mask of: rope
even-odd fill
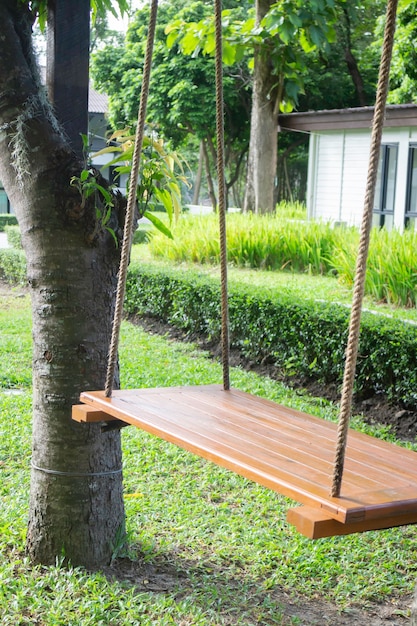
[[[87,473],[75,472],[69,472],[49,469],[40,467],[31,462],[31,468],[37,471],[50,475],[75,478],[96,477],[105,477],[122,473],[124,469],[120,468],[115,470],[111,470],[100,472],[91,472]]]
[[[225,390],[230,389],[229,346],[229,326],[227,272],[226,214],[226,203],[224,163],[224,128],[222,62],[222,0],[215,0],[214,4],[215,12],[215,32],[216,46],[215,50],[216,98],[216,122],[217,156],[218,198],[219,231],[220,243],[221,294],[221,332],[222,352],[223,386]]]
[[[378,167],[380,155],[381,139],[385,113],[385,108],[389,85],[389,76],[395,30],[396,15],[398,0],[388,0],[384,38],[373,121],[367,183],[365,197],[359,248],[356,264],[356,270],[346,355],[345,367],[340,407],[339,419],[331,496],[338,497],[340,493],[343,473],[355,374],[359,342],[359,335],[361,312],[365,282],[367,260]]]
[[[112,393],[117,360],[124,299],[133,230],[133,224],[136,202],[136,195],[139,172],[140,160],[143,142],[147,103],[148,99],[153,49],[155,34],[158,4],[158,0],[152,0],[149,21],[147,43],[145,55],[137,126],[129,187],[128,199],[120,263],[116,296],[115,310],[113,319],[112,334],[109,351],[105,388],[105,397],[110,397]]]

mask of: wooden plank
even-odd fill
[[[265,486],[305,503],[310,503],[312,491],[320,503],[327,504],[327,488],[323,486],[323,475],[317,483],[312,482],[312,470],[307,465],[304,472],[305,476],[299,475],[296,488],[293,487],[295,465],[291,458],[281,458],[278,467],[279,472],[276,476],[275,466],[266,463],[264,458],[253,456],[252,441],[243,441],[240,449],[225,441],[225,435],[216,433],[214,419],[204,426],[202,414],[198,414],[191,428],[184,427],[184,416],[178,413],[173,404],[173,390],[165,389],[163,396],[163,405],[156,403],[154,407],[150,405],[150,397],[157,396],[153,392],[141,394],[141,403],[126,402],[127,397],[131,398],[132,394],[118,398],[115,393],[110,401],[95,394],[82,394],[82,399],[86,400],[88,395],[93,403],[108,403],[106,410],[115,416],[175,444],[236,472]],[[335,515],[340,511],[337,503],[333,506]],[[358,502],[359,512],[363,508],[360,501]],[[137,410],[140,406],[140,418],[138,419]],[[343,518],[344,512],[342,508],[339,513]],[[322,490],[323,498],[317,492]]]
[[[415,514],[398,515],[377,520],[365,520],[360,522],[342,523],[335,520],[320,509],[307,506],[300,506],[288,509],[286,518],[288,523],[295,526],[298,532],[308,538],[313,540],[333,536],[344,535],[373,530],[379,530],[416,523]]]
[[[72,408],[72,420],[82,423],[94,423],[108,421],[114,421],[117,419],[100,410],[94,408],[85,404],[78,405],[74,405]]]
[[[417,457],[414,452],[354,431],[350,432],[341,498],[333,498],[329,495],[336,434],[336,425],[237,390],[224,391],[220,386],[211,386],[115,391],[110,399],[105,397],[103,392],[86,392],[81,395],[81,400],[98,410],[134,425],[283,494],[301,503],[321,510],[321,514],[344,524],[364,524],[375,528],[383,518],[390,527],[397,516],[417,523]]]
[[[200,403],[194,398],[188,398],[186,393],[174,396],[166,389],[165,401],[162,406],[159,399],[153,394],[141,394],[140,401],[142,410],[157,413],[158,419],[166,421],[165,431],[178,420],[183,428],[189,429],[189,433],[182,432],[182,437],[192,437],[196,426],[196,412],[198,408],[198,434],[202,442],[203,437],[213,440],[217,447],[221,444],[224,450],[227,445],[235,460],[250,463],[254,456],[258,461],[258,469],[273,473],[276,466],[280,467],[281,479],[285,476],[290,484],[295,470],[298,473],[301,481],[304,476],[304,486],[309,491],[325,487],[323,494],[326,498],[330,486],[331,462],[320,458],[320,448],[314,456],[312,452],[313,441],[304,441],[299,431],[296,437],[287,438],[288,422],[286,422],[286,431],[269,430],[262,424],[262,432],[255,432],[253,425],[257,422],[251,416],[244,421],[245,414],[239,410],[233,421],[233,405],[221,409],[214,401],[206,403],[207,410],[202,413]],[[385,485],[385,474],[379,482],[360,474],[362,487],[374,491],[382,490]],[[125,403],[134,403],[135,395],[129,396]],[[351,485],[353,493],[357,488],[357,479]],[[175,412],[171,409],[175,400]],[[308,432],[304,426],[304,436]],[[273,404],[275,411],[278,405]]]
[[[203,397],[210,412],[215,412],[226,433],[247,429],[254,444],[263,439],[266,446],[278,445],[283,448],[287,445],[292,449],[287,454],[296,461],[298,449],[303,456],[308,452],[309,464],[315,459],[327,476],[332,471],[333,465],[337,425],[281,406],[279,406],[280,419],[285,419],[285,432],[276,418],[278,405],[274,403],[266,406],[263,398],[251,397],[250,409],[246,398],[234,398],[233,404],[224,409],[209,391]],[[375,440],[366,436],[362,442],[358,433],[358,443],[352,440],[347,443],[356,451],[351,460],[350,471],[359,475],[364,486],[369,485],[374,491],[378,484],[382,490],[386,484],[386,472],[395,471],[398,478],[397,485],[409,485],[410,475],[414,473],[414,478],[417,483],[417,460],[413,455],[414,467],[410,463],[410,459],[402,456],[393,462],[387,452],[391,450],[392,444],[376,446],[369,447]],[[198,406],[200,399],[190,398],[190,404],[193,408]],[[183,400],[177,399],[175,404],[180,407]],[[258,433],[255,428],[262,424],[262,430]],[[377,468],[374,462],[375,457],[379,459]],[[256,405],[256,417],[251,411]],[[186,403],[187,391],[182,396]],[[345,478],[345,483],[349,481],[348,474]],[[296,418],[301,422],[295,425]],[[371,481],[375,486],[371,487]]]
[[[333,465],[337,425],[333,423],[272,402],[252,395],[251,400],[248,404],[247,394],[233,389],[233,405],[227,408],[229,413],[235,410],[239,418],[245,415],[245,409],[249,417],[255,406],[256,414],[253,423],[258,423],[263,417],[262,411],[267,411],[265,415],[271,415],[270,424],[275,430],[282,433],[282,422],[277,420],[277,408],[280,420],[285,420],[285,432],[289,432],[293,428],[297,428],[296,435],[299,441],[304,443],[305,449],[314,450],[320,460],[327,459]],[[392,443],[377,439],[356,431],[351,431],[355,436],[348,439],[348,447],[352,449],[355,460],[359,459],[371,469],[376,465],[369,460],[378,458],[378,466],[384,467],[388,471],[394,471],[400,474],[402,470],[408,482],[412,474],[417,483],[417,458],[414,451],[403,448],[400,456],[396,455],[394,461],[390,455],[393,447]],[[212,408],[216,407],[216,394],[210,394],[211,388],[199,387],[201,394]],[[186,387],[183,395],[187,394]],[[310,438],[306,442],[306,437]]]
[[[178,407],[182,407],[181,402],[178,398],[177,390],[164,390],[164,404],[160,405],[158,400],[153,392],[146,394],[146,399],[142,392],[139,392],[142,409],[150,412],[154,409],[158,414],[159,418],[169,418],[171,414],[173,421],[180,420],[181,426],[187,425],[186,416],[178,411]],[[361,488],[365,488],[371,490],[377,494],[383,491],[386,484],[386,471],[377,485],[368,484],[368,478],[367,473],[358,474],[353,484],[354,490],[357,490],[358,478],[360,478]],[[226,417],[218,412],[216,414],[218,420],[210,423],[209,429],[213,428],[213,423],[219,431],[219,435],[223,444],[227,442],[233,430],[233,426],[225,425]],[[304,458],[308,460],[308,464],[306,467],[306,472],[309,482],[313,483],[313,476],[312,471],[319,466],[313,466],[311,462],[311,443],[308,444],[303,451]],[[266,449],[263,458],[275,452],[276,453],[281,450],[284,433],[279,440],[275,437],[272,448]],[[294,469],[293,463],[297,460],[297,453],[291,449],[285,451],[283,463],[291,462],[291,469]],[[188,408],[191,412],[196,409],[197,403],[190,398]],[[328,477],[331,473],[331,465],[327,464],[322,470]],[[199,420],[199,434],[204,435],[204,422]],[[133,398],[130,394],[123,399],[128,403],[133,400],[135,392],[132,392]],[[325,479],[322,474],[318,479],[318,484],[323,487]],[[254,436],[251,434],[249,444],[252,450],[254,443]],[[192,432],[195,428],[195,419],[189,427]],[[396,464],[389,466],[389,472],[394,471]],[[271,403],[275,411],[279,408],[277,404]],[[409,480],[403,482],[403,487],[409,486]],[[172,407],[175,400],[175,413],[172,412]],[[321,463],[322,460],[318,457],[317,462]],[[400,481],[397,475],[397,487]],[[223,436],[220,435],[220,430],[223,430]],[[139,402],[138,397],[133,402]],[[310,489],[314,489],[314,484],[312,484]],[[291,473],[288,478],[291,482]],[[334,427],[333,423],[328,425]],[[228,406],[229,411],[233,410]],[[313,418],[320,422],[318,418]],[[307,433],[306,428],[303,432]],[[327,495],[327,489],[324,493]],[[242,414],[237,417],[241,418]],[[384,461],[386,457],[384,453]],[[259,400],[255,398],[254,401]]]

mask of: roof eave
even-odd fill
[[[330,131],[350,129],[371,129],[374,107],[359,107],[357,108],[328,110],[280,115],[278,118],[280,130],[288,130],[309,132]],[[417,126],[417,105],[413,104],[408,104],[404,105],[391,105],[387,106],[384,126],[388,128],[395,127],[404,127]]]

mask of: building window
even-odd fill
[[[0,214],[9,213],[10,213],[10,203],[1,181],[0,182]]]
[[[407,188],[405,215],[405,226],[416,228],[417,222],[417,144],[415,145],[410,145],[409,152],[408,167]]]
[[[398,144],[382,144],[378,170],[373,213],[373,226],[380,227],[392,228],[394,221],[394,209],[396,180],[398,149]]]

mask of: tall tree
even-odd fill
[[[52,96],[56,101],[56,114],[46,96],[33,53],[31,30],[34,18],[31,6],[46,10],[46,3],[4,0],[0,5],[0,153],[0,177],[16,211],[26,254],[33,315],[33,451],[28,536],[28,551],[34,561],[53,564],[61,555],[73,563],[94,567],[107,562],[124,528],[120,437],[117,431],[103,432],[100,425],[81,426],[71,421],[71,405],[76,403],[80,390],[103,387],[119,252],[111,235],[102,226],[99,214],[104,200],[98,193],[86,198],[69,184],[73,176],[79,179],[82,168],[79,133],[85,131],[87,101],[85,72],[88,65],[88,46],[89,0],[73,0],[68,16],[66,0],[54,0],[49,6],[52,27],[48,78]],[[112,228],[118,234],[124,206],[115,198],[111,221]],[[66,96],[72,102],[69,108],[61,98],[66,77],[71,79]],[[84,77],[78,79],[74,63],[80,63]]]
[[[243,58],[244,51],[250,51],[253,58],[252,105],[245,210],[261,213],[271,211],[275,209],[274,194],[277,144],[278,118],[279,111],[290,111],[296,103],[303,86],[304,75],[307,71],[306,54],[324,46],[334,37],[334,0],[255,0],[255,18],[245,20],[234,18],[230,11],[223,12],[224,61],[226,65]],[[182,50],[187,54],[195,54],[199,51],[210,55],[214,49],[212,20],[183,24],[177,20],[169,29],[175,32]]]
[[[256,0],[254,64],[250,140],[248,163],[248,171],[244,210],[260,213],[273,211],[275,207],[275,181],[277,158],[278,115],[279,111],[291,110],[303,88],[303,75],[308,71],[305,54],[323,46],[335,36],[332,25],[334,18],[334,2],[330,0],[281,0],[277,2],[270,0]]]
[[[169,2],[160,5],[154,56],[154,64],[148,110],[148,120],[161,136],[176,148],[182,149],[186,144],[203,145],[209,180],[215,161],[215,85],[213,60],[199,55],[186,57],[180,54],[177,43],[167,47],[166,27],[175,20],[182,22],[210,19],[213,13],[213,7],[210,3],[200,1],[196,2]],[[147,9],[142,9],[137,12],[128,29],[124,45],[118,48],[108,46],[93,56],[92,71],[96,86],[108,94],[110,102],[110,121],[115,127],[134,124],[141,85],[143,52],[146,40]],[[247,64],[238,63],[226,68],[224,80],[225,106],[226,167],[228,188],[232,187],[242,169],[243,158],[248,148],[250,97],[250,82]],[[235,16],[246,17],[249,3],[227,0],[224,6],[233,8]]]
[[[258,42],[254,49],[254,66],[250,134],[250,146],[248,159],[247,174],[244,208],[245,212],[252,211],[259,212],[272,211],[274,207],[275,178],[277,166],[277,137],[278,125],[277,121],[280,102],[283,96],[283,87],[282,80],[277,80],[273,66],[273,60],[264,48],[264,42]],[[261,22],[273,5],[273,0],[256,0],[256,7],[255,28],[259,30]]]

